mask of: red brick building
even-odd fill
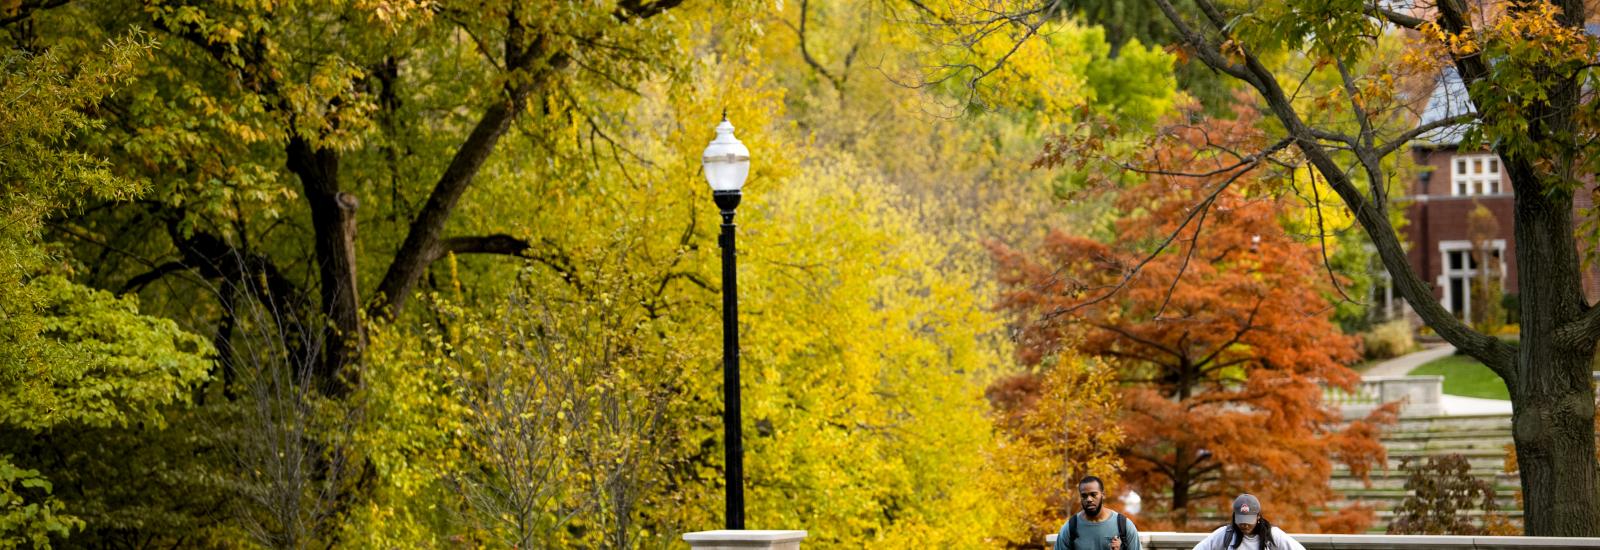
[[[1516,295],[1519,287],[1513,220],[1514,196],[1498,156],[1485,149],[1462,150],[1459,146],[1467,128],[1455,125],[1425,134],[1412,144],[1413,159],[1424,170],[1411,187],[1405,212],[1409,223],[1401,232],[1409,246],[1408,256],[1415,269],[1431,286],[1446,309],[1465,319],[1473,309],[1470,284],[1483,267],[1491,270],[1490,276],[1500,282],[1506,295]],[[1426,105],[1419,125],[1474,111],[1460,77],[1451,69],[1442,74]],[[1473,254],[1468,215],[1481,204],[1498,220],[1498,229],[1481,254]],[[1392,318],[1404,312],[1403,300],[1380,283],[1378,301],[1381,316]],[[1585,292],[1592,302],[1600,292],[1600,280],[1591,268],[1585,275]],[[1575,208],[1588,208],[1591,199],[1587,193],[1577,193]]]

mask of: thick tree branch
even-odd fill
[[[1419,29],[1426,21],[1420,18],[1404,14],[1385,8],[1377,7],[1378,2],[1374,2],[1368,13],[1398,26],[1409,29]]]
[[[1459,0],[1440,0],[1435,3],[1438,14],[1438,21],[1441,28],[1448,33],[1460,35],[1470,31],[1471,25],[1466,6],[1462,5]],[[1475,83],[1482,79],[1488,72],[1488,63],[1475,51],[1473,54],[1463,57],[1459,57],[1454,60],[1465,87],[1470,91]]]
[[[1443,128],[1472,122],[1478,118],[1477,113],[1467,113],[1444,118],[1418,125],[1400,134],[1390,141],[1374,148],[1374,154],[1380,158],[1385,157],[1411,142],[1426,133]]]
[[[118,295],[126,294],[130,292],[138,292],[150,283],[172,273],[186,270],[190,267],[178,261],[170,261],[159,265],[152,269],[131,278],[117,291]]]
[[[1555,339],[1558,344],[1564,347],[1578,347],[1586,345],[1593,346],[1596,341],[1600,339],[1600,307],[1590,307],[1582,316],[1563,326],[1556,332]]]
[[[439,249],[442,232],[456,205],[512,123],[531,98],[538,97],[553,85],[559,73],[575,61],[568,52],[552,51],[549,36],[529,36],[516,11],[508,14],[505,46],[507,70],[512,73],[502,97],[487,107],[465,141],[459,147],[422,208],[411,223],[407,236],[378,286],[377,294],[367,308],[374,318],[391,318],[404,308],[414,287]],[[680,4],[682,0],[623,0],[618,5],[612,16],[622,23],[654,17]]]
[[[435,261],[448,253],[461,254],[491,254],[517,256],[522,256],[532,246],[527,241],[503,234],[496,234],[486,236],[456,237],[445,239],[430,255],[430,262]]]
[[[533,39],[529,45],[522,45],[523,27],[514,12],[508,16],[509,29],[506,46],[508,67],[514,73],[524,73],[507,86],[505,95],[486,109],[467,138],[458,149],[421,210],[413,220],[405,240],[378,287],[377,295],[369,307],[369,313],[376,318],[391,318],[404,308],[413,287],[437,252],[442,232],[456,205],[530,96],[549,85],[559,71],[571,63],[571,58],[563,53],[550,54],[544,51],[548,43],[543,37]],[[549,58],[541,70],[526,75],[543,56]]]
[[[1333,131],[1320,128],[1312,127],[1308,129],[1311,135],[1319,139],[1345,144],[1348,148],[1353,149],[1359,147],[1359,142],[1357,137]]]
[[[1164,346],[1162,343],[1142,337],[1118,326],[1109,324],[1097,323],[1090,323],[1090,325],[1098,329],[1107,331],[1150,348],[1172,356],[1182,361],[1186,359],[1185,355],[1180,351]]]
[[[23,0],[19,5],[14,8],[15,11],[9,15],[0,16],[0,27],[4,27],[31,17],[36,11],[54,8],[67,4],[70,0]]]
[[[1183,39],[1207,66],[1254,85],[1254,76],[1245,70],[1244,66],[1228,62],[1221,53],[1220,48],[1206,40],[1202,34],[1193,28],[1168,0],[1155,0],[1157,5],[1177,30],[1179,34]]]
[[[549,251],[538,251],[531,242],[504,234],[493,234],[484,236],[474,236],[454,237],[442,240],[425,255],[429,264],[442,258],[449,254],[484,254],[514,256],[527,258],[543,264],[557,272],[568,283],[582,291],[584,285],[570,256],[560,250],[556,243],[546,239],[541,242]]]
[[[680,5],[683,0],[657,0],[653,1],[643,0],[621,0],[612,15],[620,22],[624,23],[634,20],[648,19]]]

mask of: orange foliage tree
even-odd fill
[[[1287,234],[1281,223],[1291,202],[1264,192],[1273,176],[1258,158],[1231,157],[1219,150],[1261,150],[1260,135],[1249,116],[1177,129],[1148,150],[1145,166],[1168,167],[1148,171],[1143,182],[1118,191],[1113,201],[1122,216],[1111,224],[1116,237],[1100,240],[1053,231],[1039,250],[1020,251],[997,245],[991,248],[1001,268],[1001,306],[1018,316],[1019,354],[1030,365],[1072,349],[1117,364],[1124,436],[1118,450],[1127,465],[1122,477],[1146,499],[1140,527],[1194,529],[1223,522],[1229,500],[1239,492],[1252,492],[1268,503],[1272,521],[1290,530],[1354,531],[1371,522],[1370,508],[1321,511],[1335,496],[1328,485],[1334,458],[1361,475],[1383,458],[1375,424],[1393,411],[1340,427],[1338,412],[1322,404],[1322,382],[1349,388],[1359,379],[1345,364],[1358,358],[1356,342],[1329,321],[1328,280],[1318,247]]]

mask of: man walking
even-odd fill
[[[1261,506],[1257,498],[1248,494],[1241,494],[1233,502],[1231,519],[1229,524],[1218,528],[1205,539],[1195,546],[1194,550],[1306,550],[1303,546],[1278,527],[1272,525],[1265,518],[1261,517]]]
[[[1141,550],[1137,531],[1132,521],[1121,514],[1104,507],[1105,489],[1102,481],[1094,476],[1087,476],[1078,483],[1082,511],[1070,517],[1060,530],[1054,545],[1054,550]]]

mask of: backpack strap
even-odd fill
[[[1125,549],[1129,548],[1129,545],[1127,533],[1127,521],[1126,516],[1120,513],[1117,513],[1117,521],[1119,537],[1121,541],[1121,548]]]
[[[1078,514],[1073,514],[1070,518],[1068,524],[1068,538],[1067,547],[1070,549],[1075,548],[1075,544],[1078,537],[1078,532],[1077,528],[1078,520]]]

